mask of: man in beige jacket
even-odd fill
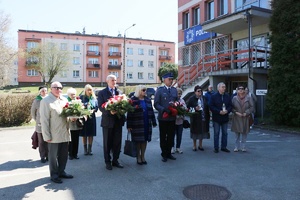
[[[73,176],[65,172],[66,165],[68,156],[68,143],[70,140],[70,134],[68,128],[67,118],[59,116],[63,108],[68,101],[61,94],[63,88],[61,82],[53,82],[51,85],[51,91],[48,96],[43,99],[40,104],[40,118],[42,130],[43,138],[48,144],[49,154],[48,154],[50,174],[51,180],[56,183],[62,183],[61,178],[73,178]]]

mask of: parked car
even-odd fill
[[[147,96],[148,97],[152,99],[154,99],[155,96],[156,88],[152,87],[148,87],[150,88],[147,88],[146,92]],[[130,94],[128,95],[130,99],[134,94],[136,92],[130,92],[132,93],[128,93]]]

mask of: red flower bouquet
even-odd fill
[[[111,98],[106,102],[102,104],[102,108],[104,108],[107,110],[111,111],[115,111],[117,116],[118,116],[120,119],[122,115],[123,115],[127,112],[132,112],[134,111],[134,107],[132,105],[132,100],[128,99],[125,94],[121,95],[117,95]]]
[[[180,115],[184,116],[187,112],[185,105],[182,103],[177,101],[175,102],[170,102],[170,106],[169,104],[168,109],[172,112],[169,114],[165,112],[163,114],[163,118],[167,118],[173,116]]]
[[[86,109],[85,108],[83,104],[80,99],[75,99],[77,100],[72,100],[71,102],[67,102],[65,106],[64,106],[62,111],[60,115],[60,116],[67,117],[77,118],[85,116],[90,116],[90,111]]]

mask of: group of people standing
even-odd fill
[[[36,127],[35,131],[38,133],[41,162],[49,161],[49,167],[51,180],[56,183],[62,183],[61,178],[73,178],[73,176],[65,172],[67,160],[79,159],[78,154],[79,135],[82,137],[84,155],[93,155],[92,151],[93,137],[96,136],[96,113],[98,109],[102,112],[101,123],[103,138],[103,151],[106,170],[111,170],[115,167],[120,168],[125,168],[119,161],[122,141],[122,128],[127,122],[127,130],[131,133],[132,139],[136,146],[137,151],[136,162],[140,165],[147,165],[145,155],[147,144],[152,138],[152,128],[157,126],[156,120],[151,99],[146,96],[146,85],[137,85],[134,95],[131,99],[135,111],[129,112],[125,115],[118,116],[116,111],[108,110],[101,106],[109,99],[121,93],[116,86],[116,76],[112,75],[108,75],[106,80],[108,86],[99,92],[97,100],[91,85],[86,85],[84,89],[84,94],[80,98],[85,107],[91,111],[91,117],[85,117],[83,126],[78,119],[61,117],[60,114],[66,103],[76,99],[77,93],[74,88],[69,88],[67,92],[69,98],[64,98],[61,93],[63,88],[60,82],[52,82],[50,90],[52,91],[47,96],[47,87],[39,87],[39,94],[33,102],[31,112],[32,116],[36,121]],[[185,117],[174,113],[170,106],[170,102],[178,102],[187,109],[194,111],[190,118],[190,136],[193,141],[193,151],[204,151],[203,144],[203,139],[210,139],[209,125],[211,112],[214,132],[214,152],[219,153],[219,142],[220,130],[222,131],[221,146],[220,150],[226,152],[231,152],[227,147],[227,130],[229,118],[229,113],[233,111],[233,116],[231,129],[236,135],[236,145],[234,151],[246,151],[245,145],[247,133],[249,132],[249,116],[253,111],[253,103],[250,97],[246,95],[243,86],[238,86],[237,95],[231,99],[227,93],[225,93],[226,87],[222,82],[217,85],[218,92],[213,93],[212,86],[208,86],[208,91],[203,97],[203,92],[201,86],[195,86],[193,96],[186,102],[181,98],[182,90],[172,86],[173,80],[173,74],[169,72],[165,74],[161,77],[164,85],[157,89],[154,100],[154,106],[158,113],[159,137],[162,161],[165,162],[177,159],[171,154],[183,152],[180,148]],[[239,138],[242,137],[241,144]]]

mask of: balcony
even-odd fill
[[[87,69],[100,69],[100,64],[92,64],[88,63],[87,65]]]
[[[108,56],[111,57],[121,57],[121,52],[108,52]]]
[[[38,61],[26,61],[26,67],[37,66],[38,65]]]
[[[109,69],[121,70],[121,65],[115,65],[109,64],[108,66],[108,70]]]
[[[87,51],[87,54],[85,55],[90,56],[99,56],[102,54],[98,51]]]
[[[159,56],[159,60],[171,60],[172,56],[160,55]]]

